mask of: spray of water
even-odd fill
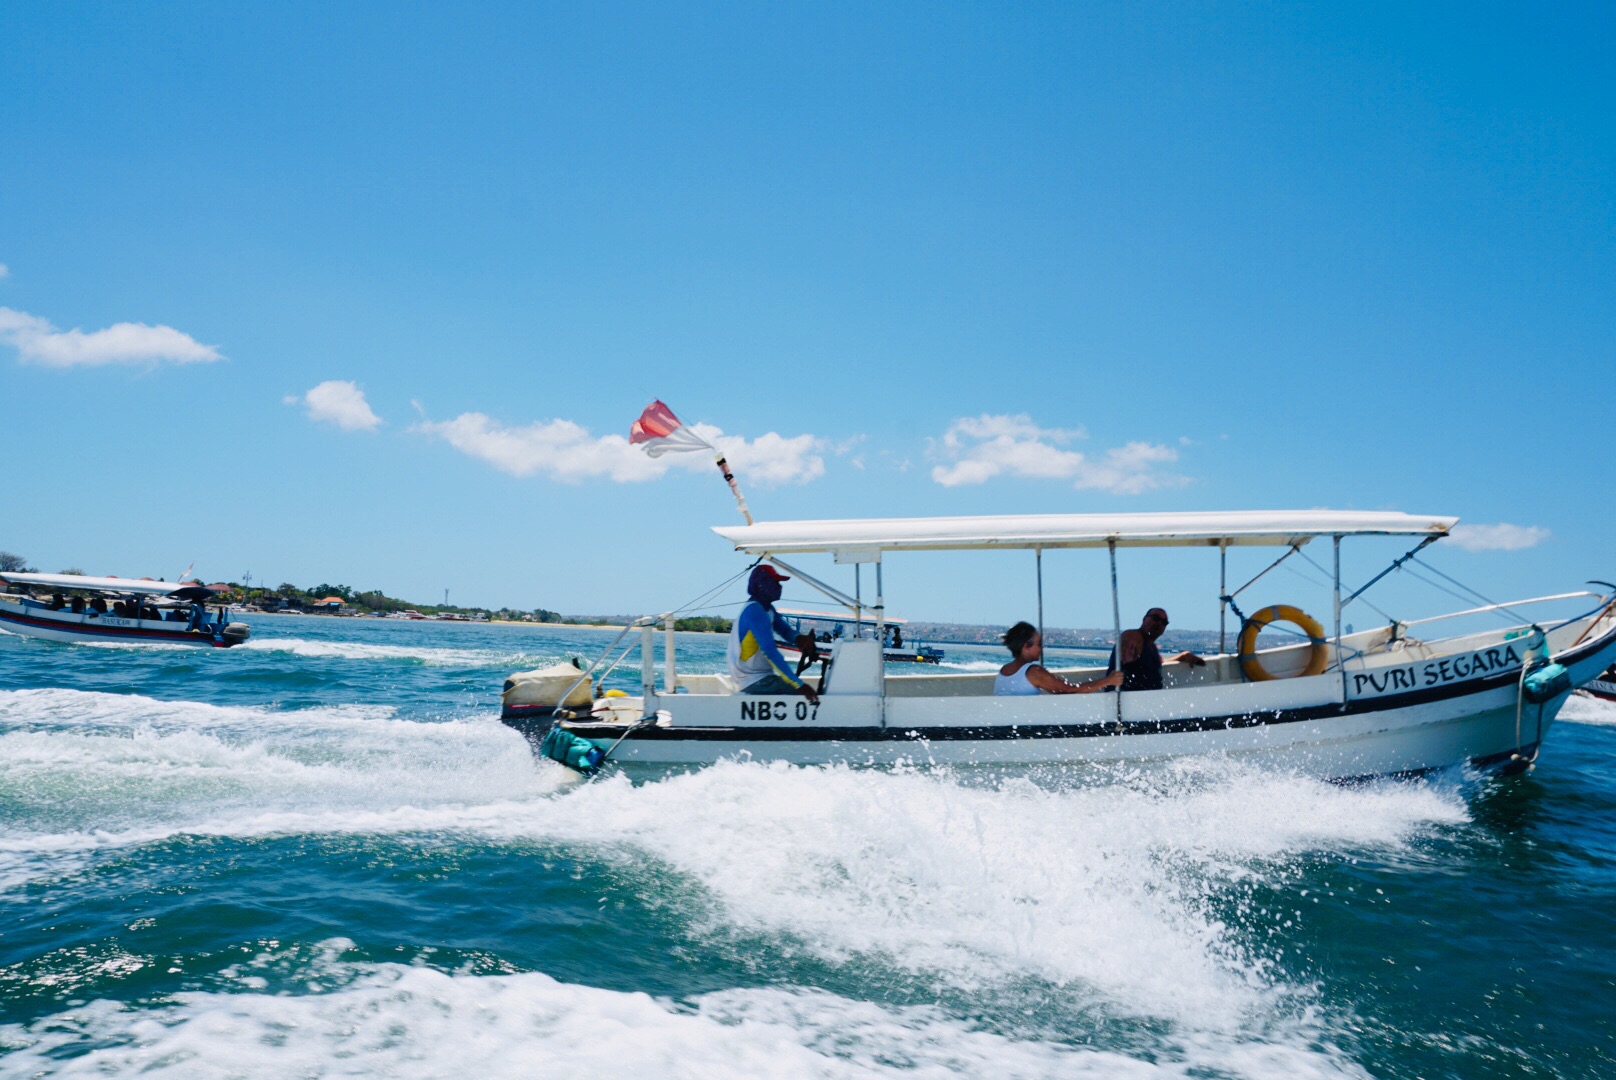
[[[491,976],[342,961],[339,947],[318,962],[341,974],[318,992],[289,997],[255,991],[252,972],[236,972],[227,986],[149,1004],[98,1002],[1,1035],[15,1050],[0,1072],[14,1076],[68,1046],[86,1050],[62,1074],[172,1069],[178,1075],[294,1075],[342,1060],[401,1075],[441,1075],[470,1063],[504,1075],[599,1075],[606,1050],[642,1074],[860,1076],[896,1071],[1017,1076],[1167,1074],[1322,1075],[1352,1070],[1330,1046],[1330,1019],[1244,920],[1238,896],[1254,883],[1283,891],[1301,860],[1415,844],[1432,830],[1468,820],[1464,799],[1443,787],[1393,783],[1346,788],[1212,760],[1081,784],[1053,775],[975,775],[730,762],[693,772],[581,784],[488,717],[433,723],[401,721],[388,708],[240,709],[67,690],[0,692],[0,883],[44,882],[108,848],[125,850],[175,835],[406,834],[530,848],[533,841],[663,868],[635,885],[649,904],[672,882],[685,882],[692,937],[809,952],[824,964],[876,967],[934,987],[938,1001],[996,1001],[1010,1009],[1028,993],[1061,999],[1070,1015],[1131,1019],[1163,1032],[1149,1065],[1054,1037],[1009,1038],[942,1006],[897,1008],[799,987],[726,991],[677,1003],[560,983],[538,973]],[[634,1039],[601,1039],[618,1025]]]

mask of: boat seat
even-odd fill
[[[881,695],[884,672],[884,656],[880,643],[871,639],[844,639],[834,644],[829,675],[823,693],[828,696]]]
[[[677,676],[677,687],[686,693],[709,695],[725,695],[737,693],[739,688],[731,676],[726,673],[698,674],[681,674]]]

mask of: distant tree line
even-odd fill
[[[0,573],[8,572],[21,573],[32,573],[37,572],[36,568],[31,567],[23,556],[7,551],[0,551]]]
[[[732,626],[731,620],[717,616],[695,616],[676,619],[674,628],[679,631],[694,631],[724,633],[729,633]]]

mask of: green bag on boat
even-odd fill
[[[540,746],[540,753],[580,773],[587,775],[597,772],[605,759],[605,752],[590,741],[567,730],[557,724],[550,729]]]

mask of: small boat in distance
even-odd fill
[[[0,582],[7,589],[0,597],[0,628],[19,635],[72,643],[120,641],[224,647],[240,644],[250,637],[248,624],[229,621],[229,605],[210,610],[206,604],[215,594],[200,584],[66,574],[3,573]]]
[[[1582,690],[1591,696],[1616,703],[1616,665],[1612,665],[1597,677],[1583,686]]]
[[[775,605],[774,610],[799,633],[812,634],[818,643],[828,647],[846,636],[861,637],[863,624],[847,613],[823,612]],[[883,656],[885,662],[938,663],[946,656],[944,650],[930,645],[918,645],[904,639],[904,628],[908,625],[904,619],[886,615],[884,619]],[[793,647],[780,645],[784,659],[795,662],[800,660],[801,652]],[[873,618],[862,622],[874,627]]]

